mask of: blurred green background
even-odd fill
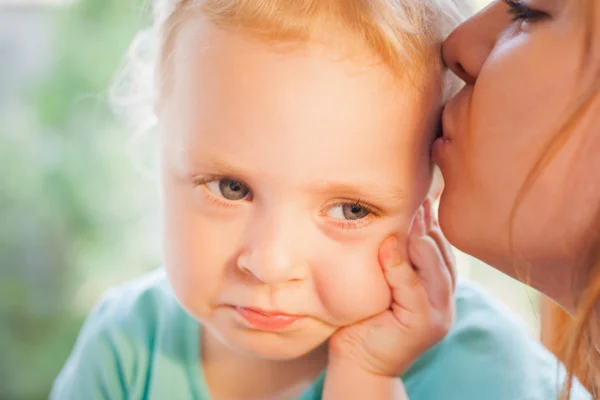
[[[50,385],[69,353],[86,312],[106,287],[159,264],[155,243],[157,232],[152,211],[155,205],[152,182],[144,180],[131,165],[131,139],[112,118],[107,98],[109,84],[135,31],[148,22],[147,4],[139,0],[88,0],[70,4],[63,2],[42,2],[35,4],[25,1],[0,4],[0,343],[0,399],[46,399]]]
[[[14,1],[0,0],[0,375],[0,400],[31,400],[47,398],[51,384],[68,356],[86,313],[107,287],[156,267],[160,262],[155,181],[144,177],[135,167],[137,144],[112,114],[107,100],[110,83],[135,32],[149,23],[149,6],[147,0]],[[528,324],[534,335],[537,329],[536,296],[510,279],[466,256],[459,254],[460,273],[479,282],[498,295]]]

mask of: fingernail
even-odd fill
[[[423,205],[424,208],[427,209],[431,209],[432,205],[432,201],[430,197],[427,197],[424,202]]]
[[[387,240],[386,244],[385,259],[384,263],[387,268],[395,267],[401,265],[403,261],[403,258],[400,252],[399,242],[396,236],[392,236]]]

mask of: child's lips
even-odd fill
[[[235,306],[234,309],[250,326],[257,330],[270,331],[279,331],[289,327],[299,321],[306,318],[305,316],[287,314],[277,311],[267,311],[255,308],[247,307]]]

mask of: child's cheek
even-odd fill
[[[318,296],[326,312],[335,324],[341,326],[350,324],[382,312],[389,307],[391,300],[391,293],[378,261],[377,255],[378,247],[374,244],[369,246],[355,246],[351,249],[346,248],[341,251],[336,251],[335,256],[331,255],[319,263],[322,267],[313,272],[314,282]]]
[[[211,303],[217,295],[228,253],[227,244],[227,232],[219,225],[210,223],[193,211],[183,195],[181,197],[176,187],[171,187],[169,194],[163,201],[163,237],[164,263],[168,278],[175,295],[182,306],[197,319],[204,319],[209,315]]]

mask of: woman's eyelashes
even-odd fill
[[[534,9],[528,6],[523,2],[519,0],[502,0],[509,7],[508,12],[512,17],[512,21],[516,22],[520,21],[533,23],[549,18],[548,14],[542,11]]]
[[[328,222],[341,229],[356,229],[367,225],[380,215],[376,207],[364,203],[359,200],[354,201],[350,200],[331,202],[321,210],[319,214],[327,218]],[[195,186],[199,187],[203,187],[206,197],[214,204],[225,206],[232,206],[243,201],[251,201],[253,192],[250,187],[242,181],[227,177],[220,177],[208,176],[194,179]]]

